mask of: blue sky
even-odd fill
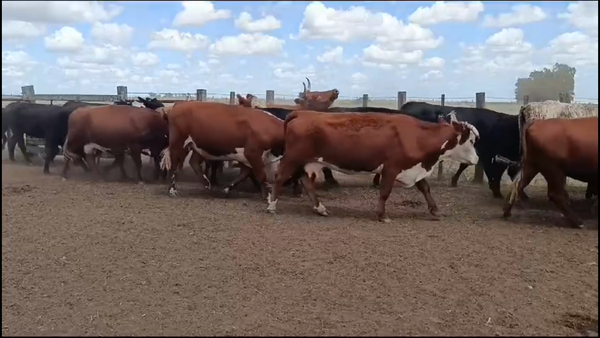
[[[357,97],[367,92],[373,97],[394,97],[399,90],[407,90],[409,98],[437,98],[444,92],[447,98],[472,98],[477,91],[485,91],[489,101],[513,98],[515,79],[529,75],[530,71],[563,62],[576,67],[576,100],[598,102],[598,2],[368,2],[86,2],[16,2],[2,1],[2,91],[6,94],[20,93],[21,85],[34,84],[37,93],[115,94],[117,85],[127,85],[130,92],[194,92],[198,88],[206,88],[209,93],[228,95],[229,91],[262,94],[268,89],[274,89],[277,95],[297,95],[305,76],[310,77],[314,90],[339,89],[342,97]]]

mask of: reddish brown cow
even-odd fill
[[[113,153],[116,161],[104,170],[106,172],[119,165],[123,179],[127,177],[123,164],[125,152],[128,149],[137,169],[137,179],[142,183],[141,168],[141,153],[143,149],[150,149],[155,161],[155,167],[154,178],[157,179],[159,174],[159,158],[161,150],[166,146],[168,134],[168,126],[164,118],[165,114],[163,107],[154,110],[146,108],[140,108],[124,105],[112,105],[114,106],[91,107],[82,107],[75,110],[69,117],[68,132],[63,150],[65,161],[62,177],[66,179],[71,161],[76,161],[84,157],[88,165],[93,166],[97,174],[101,175],[94,159],[96,150]]]
[[[318,199],[312,181],[308,177],[326,167],[349,174],[371,173],[380,173],[382,177],[377,217],[379,221],[389,222],[385,210],[385,204],[391,192],[395,180],[405,187],[416,185],[425,197],[431,214],[438,217],[438,209],[431,195],[429,186],[425,178],[431,174],[433,166],[440,160],[452,160],[463,163],[476,164],[479,160],[473,145],[479,136],[476,128],[465,122],[459,122],[452,113],[450,124],[442,120],[439,124],[421,121],[410,116],[373,113],[363,113],[359,114],[345,113],[330,114],[311,111],[297,111],[290,114],[284,123],[286,152],[279,166],[273,191],[268,197],[268,211],[274,213],[283,182],[293,176],[301,174],[301,180],[318,214],[327,216],[328,212]]]
[[[283,151],[283,122],[271,114],[261,110],[232,105],[209,102],[188,101],[180,103],[172,108],[168,116],[169,132],[169,146],[165,151],[162,167],[171,171],[171,184],[168,193],[173,196],[178,195],[175,185],[178,162],[184,157],[184,146],[190,145],[199,158],[193,162],[201,164],[205,159],[218,160],[235,160],[252,169],[254,175],[260,184],[263,197],[266,197],[267,191],[266,187],[267,175],[265,171],[274,172],[280,155]],[[248,172],[242,172],[239,179],[225,188],[225,192],[229,192],[237,183],[247,177]],[[210,188],[210,184],[205,176],[206,188]]]
[[[304,109],[321,111],[330,108],[333,103],[339,96],[339,91],[335,88],[331,90],[325,91],[311,91],[311,84],[310,79],[306,78],[308,85],[308,90],[305,83],[303,81],[304,90],[302,98],[298,98],[293,101]]]
[[[583,222],[572,210],[569,206],[569,196],[565,188],[567,176],[585,182],[594,187],[598,187],[598,117],[588,117],[590,118],[534,120],[526,124],[523,129],[521,138],[522,156],[522,169],[513,183],[511,193],[507,196],[504,208],[504,217],[510,217],[512,208],[520,193],[538,173],[542,174],[548,185],[548,197],[558,208],[572,227],[583,228]]]

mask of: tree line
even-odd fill
[[[515,84],[515,97],[518,102],[523,102],[525,96],[529,96],[529,102],[539,102],[549,100],[559,100],[559,97],[563,96],[563,102],[570,103],[574,101],[574,90],[576,69],[565,64],[556,63],[551,69],[546,67],[541,70],[535,70],[530,73],[529,77],[523,78],[518,78]]]

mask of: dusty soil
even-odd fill
[[[278,215],[269,215],[249,184],[241,186],[242,191],[227,198],[201,190],[187,168],[178,199],[166,197],[166,186],[159,184],[138,185],[110,178],[109,182],[95,182],[78,168],[72,169],[72,179],[63,183],[58,176],[62,162],[58,159],[51,176],[43,176],[41,166],[29,167],[20,162],[2,164],[2,335],[575,335],[598,330],[598,243],[597,218],[581,210],[588,229],[578,230],[563,227],[562,217],[547,200],[544,189],[528,188],[533,200],[516,208],[510,222],[500,219],[501,201],[492,199],[487,187],[470,184],[463,179],[458,188],[448,188],[448,180],[430,179],[433,195],[444,215],[440,222],[429,218],[424,199],[416,189],[404,190],[397,188],[387,204],[392,223],[384,224],[373,221],[378,192],[369,187],[370,177],[352,178],[339,176],[342,187],[319,193],[331,213],[327,219],[312,213],[308,198],[291,198],[289,191],[280,199]],[[583,210],[583,193],[579,187],[571,193],[576,207]]]

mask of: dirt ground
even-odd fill
[[[472,185],[464,178],[457,188],[449,188],[449,180],[430,179],[433,194],[443,214],[441,221],[430,220],[423,196],[415,189],[396,189],[387,204],[392,223],[385,224],[374,221],[378,192],[369,187],[371,177],[338,176],[342,187],[319,192],[331,215],[325,219],[313,213],[307,198],[292,198],[288,189],[279,202],[277,215],[266,214],[266,202],[261,202],[249,183],[228,198],[201,190],[187,167],[180,187],[181,198],[169,198],[163,184],[138,185],[110,178],[108,182],[95,182],[75,167],[68,182],[59,178],[62,161],[57,159],[50,176],[44,176],[40,166],[27,167],[19,158],[17,163],[2,162],[2,335],[576,335],[598,330],[598,244],[597,217],[583,211],[587,228],[583,230],[564,228],[562,217],[546,199],[544,189],[529,187],[530,201],[515,208],[511,221],[501,220],[501,202],[492,198],[487,186]],[[572,191],[575,207],[582,211],[583,192],[578,187]],[[232,174],[221,176],[221,183],[230,179]]]

